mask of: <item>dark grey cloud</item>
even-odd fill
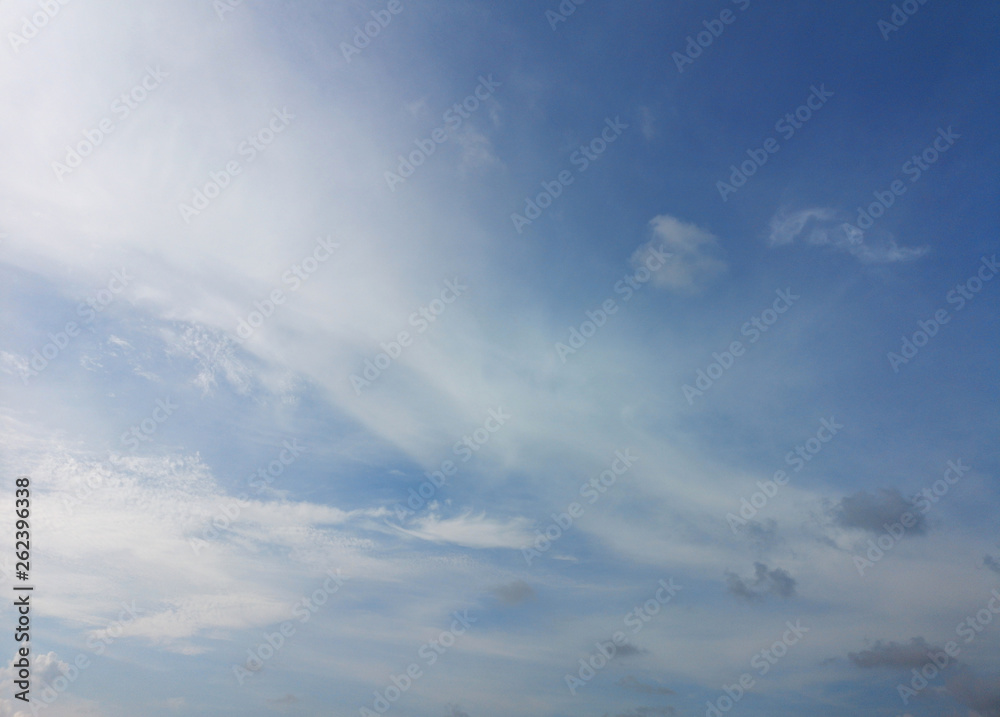
[[[470,717],[470,715],[464,711],[457,705],[449,704],[447,707],[447,712],[445,713],[445,717]]]
[[[618,646],[616,655],[622,657],[648,653],[648,650],[637,647],[629,643]]]
[[[669,695],[675,694],[675,691],[661,685],[642,682],[633,676],[629,675],[622,678],[618,681],[618,686],[644,694]]]
[[[776,521],[773,519],[767,519],[763,523],[755,520],[750,520],[743,529],[744,537],[749,541],[753,543],[758,550],[763,551],[771,550],[779,541]]]
[[[929,661],[928,653],[932,651],[940,651],[940,649],[929,644],[921,637],[913,637],[908,645],[891,641],[887,642],[878,641],[869,649],[859,652],[848,654],[848,658],[856,665],[863,668],[869,668],[885,666],[890,667],[906,668],[921,667]]]
[[[274,713],[280,713],[289,714],[296,710],[296,706],[300,701],[296,696],[290,693],[283,694],[283,696],[266,700],[266,702],[272,706]]]
[[[668,717],[676,714],[675,708],[668,706],[662,707],[639,706],[625,712],[618,713],[615,717]],[[604,717],[610,717],[606,713]]]
[[[780,568],[769,570],[766,564],[761,562],[754,562],[755,575],[750,578],[741,578],[731,571],[726,572],[727,588],[733,595],[748,600],[760,599],[767,595],[773,595],[785,598],[792,597],[795,593],[796,582],[788,572]]]
[[[948,693],[955,699],[970,708],[983,717],[1000,717],[1000,675],[981,676],[966,665],[960,663],[952,672],[947,675],[945,682]]]
[[[1000,674],[982,675],[962,661],[954,661],[944,669],[945,690],[949,696],[971,709],[980,717],[1000,717]],[[871,648],[860,652],[848,654],[848,658],[859,667],[866,668],[886,667],[906,670],[921,668],[930,661],[929,652],[942,652],[941,648],[929,644],[923,637],[914,637],[907,643],[877,641]]]
[[[279,705],[288,704],[294,704],[299,702],[299,699],[294,695],[290,693],[287,693],[282,697],[268,700],[270,703]]]
[[[834,509],[834,517],[842,527],[858,528],[878,533],[885,532],[885,525],[899,522],[903,514],[908,512],[914,516],[915,524],[906,530],[908,534],[926,534],[927,526],[925,516],[916,509],[912,501],[907,499],[895,488],[881,488],[876,494],[860,491],[850,496],[844,497]]]
[[[1000,560],[999,560],[991,555],[986,555],[984,558],[984,563],[985,567],[998,574],[1000,574]]]
[[[519,579],[508,584],[499,586],[494,588],[493,592],[501,602],[508,605],[512,605],[520,603],[535,597],[535,591],[529,584],[524,581]]]

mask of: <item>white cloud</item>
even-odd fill
[[[696,293],[714,278],[727,270],[727,264],[721,257],[722,252],[717,239],[714,235],[692,223],[686,223],[668,215],[657,215],[650,222],[654,238],[636,250],[631,259],[632,266],[637,268],[643,264],[651,249],[662,247],[672,255],[664,267],[653,273],[652,282],[656,285],[678,293]]]
[[[830,221],[835,217],[835,213],[832,209],[820,208],[811,208],[788,213],[780,211],[774,215],[770,221],[769,245],[774,246],[785,245],[793,242],[799,235],[810,221]]]
[[[494,166],[502,166],[502,162],[495,153],[490,139],[485,135],[467,126],[455,133],[456,140],[461,149],[461,170],[463,174],[473,170]]]
[[[864,263],[888,263],[914,261],[929,252],[929,246],[913,247],[900,247],[892,236],[880,238],[871,243],[865,243],[863,233],[846,224],[835,209],[816,207],[789,212],[781,209],[770,219],[768,242],[772,247],[792,244],[804,234],[806,243],[816,246],[829,246],[837,250],[849,253]]]
[[[654,138],[656,134],[655,121],[652,111],[647,106],[642,106],[639,108],[640,124],[640,128],[644,138],[648,141]]]
[[[518,549],[530,543],[532,536],[530,532],[531,522],[525,518],[513,518],[506,521],[485,518],[485,512],[474,516],[470,511],[452,518],[442,519],[436,514],[425,515],[415,521],[419,527],[415,529],[407,529],[396,527],[399,531],[411,536],[438,543],[450,543],[472,548],[507,548]]]
[[[8,374],[17,374],[19,377],[26,374],[29,369],[29,360],[23,356],[5,351],[0,351],[0,370]]]
[[[189,325],[179,335],[168,331],[167,340],[178,354],[197,362],[199,369],[194,382],[202,391],[204,395],[210,394],[218,384],[218,378],[220,374],[239,395],[248,395],[252,387],[252,371],[236,357],[236,344],[227,336]]]
[[[372,542],[356,540],[346,522],[381,518],[385,509],[350,511],[310,503],[246,501],[243,507],[219,487],[207,466],[197,456],[113,457],[103,462],[51,440],[28,439],[13,421],[5,420],[5,440],[21,445],[20,455],[12,455],[22,474],[32,475],[37,499],[34,528],[45,535],[44,555],[35,571],[39,582],[48,586],[45,604],[47,616],[61,621],[81,639],[120,634],[116,624],[124,603],[136,607],[138,618],[125,624],[118,639],[143,639],[185,655],[207,650],[204,640],[211,635],[263,626],[289,617],[300,586],[330,566],[365,575],[368,580],[395,580],[411,571],[390,557],[386,562],[372,554]],[[196,553],[192,538],[204,541]],[[72,498],[67,511],[65,497]]]
[[[915,247],[902,247],[897,244],[894,238],[890,237],[872,246],[864,243],[855,245],[850,248],[851,253],[863,262],[870,263],[887,263],[913,261],[929,253],[930,247],[926,245]]]
[[[391,466],[437,468],[455,440],[479,426],[488,407],[509,401],[515,419],[481,449],[460,475],[488,486],[529,480],[540,517],[567,504],[584,478],[596,476],[615,447],[645,441],[663,450],[640,449],[646,468],[630,473],[620,501],[612,492],[535,569],[532,584],[554,583],[567,594],[590,587],[547,572],[560,562],[586,566],[590,557],[576,554],[578,534],[627,567],[672,566],[718,584],[742,548],[725,542],[723,517],[755,475],[737,485],[699,459],[676,455],[670,426],[679,413],[655,394],[681,381],[678,355],[651,351],[644,341],[594,339],[570,368],[546,364],[548,295],[510,290],[511,275],[496,276],[482,228],[452,195],[436,196],[417,178],[391,197],[384,186],[385,148],[407,147],[419,133],[394,125],[365,99],[381,80],[376,58],[394,50],[387,33],[365,54],[365,82],[334,82],[322,93],[255,39],[249,10],[218,23],[207,5],[145,4],[140,11],[98,0],[48,26],[16,73],[2,73],[4,137],[26,137],[5,154],[5,218],[16,230],[3,246],[13,271],[74,279],[64,296],[90,293],[108,279],[105,263],[126,258],[136,282],[106,315],[171,330],[144,330],[172,346],[207,399],[273,393],[338,417],[363,436],[346,458],[372,472]],[[46,611],[67,639],[104,635],[122,600],[133,600],[146,612],[119,639],[183,655],[221,651],[283,618],[325,565],[337,565],[357,576],[345,595],[361,606],[315,631],[319,647],[304,669],[377,683],[398,666],[364,651],[377,643],[394,657],[419,645],[457,602],[477,588],[521,579],[467,549],[517,549],[532,540],[532,507],[499,505],[488,519],[480,503],[453,518],[428,513],[402,532],[384,530],[381,509],[335,507],[342,485],[338,474],[293,485],[310,499],[252,500],[196,557],[188,541],[210,529],[222,505],[233,504],[225,455],[214,469],[195,455],[99,459],[65,443],[101,435],[49,417],[74,440],[5,429],[0,441],[36,480],[44,539],[39,581],[46,586]],[[173,75],[74,175],[57,184],[46,162],[137,78],[124,58],[161,59]],[[653,238],[630,258],[635,267],[660,243],[675,256],[655,277],[659,287],[681,293],[696,293],[728,268],[717,238],[701,227],[664,215],[650,221]],[[649,657],[698,681],[725,656],[720,681],[746,661],[746,638],[730,627],[706,641],[702,626],[718,623],[694,604],[681,622],[652,624],[648,640],[683,641],[672,655]],[[189,227],[178,220],[176,208],[277,105],[287,103],[298,115],[293,125]],[[359,399],[347,378],[456,272],[477,282]],[[335,231],[345,250],[318,272],[242,347],[224,338],[321,232]],[[804,593],[837,603],[862,630],[863,615],[890,616],[889,606],[859,599],[842,577],[844,554],[794,534],[787,540],[803,557],[793,566]],[[574,664],[579,646],[577,620],[518,637],[514,650],[508,634],[472,634],[460,650],[502,656],[528,674],[540,663],[558,669]],[[816,209],[772,229],[783,241],[842,246],[827,210]],[[468,169],[497,162],[489,138],[467,128],[455,138]],[[504,704],[504,687],[475,680],[460,664],[440,678],[482,693],[462,704]],[[902,261],[918,251],[890,243],[852,249],[862,261]],[[105,485],[64,516],[59,494],[86,488],[90,481]],[[56,407],[56,389],[24,400],[18,417]],[[768,508],[795,527],[808,518],[783,499]],[[86,391],[50,372],[44,377],[69,401]],[[101,38],[90,64],[76,62],[68,47],[93,45]],[[233,421],[250,433],[272,416],[263,412]],[[328,646],[347,636],[365,649],[332,654]],[[635,428],[619,421],[622,405],[640,406]],[[942,555],[934,555],[933,572],[959,586],[963,576],[941,572]],[[106,405],[90,402],[90,424],[106,421]],[[0,361],[10,374],[24,359],[5,352]],[[143,34],[151,11],[171,19]],[[755,641],[774,637],[750,617]],[[424,77],[420,91],[437,97],[434,77]],[[420,103],[405,108],[413,119],[427,120]],[[647,139],[655,129],[643,108],[641,129]],[[607,613],[592,619],[595,634],[608,627]],[[912,575],[927,576],[926,562],[913,560]],[[400,479],[389,499],[405,497]],[[142,352],[145,344],[115,329]],[[308,57],[314,42],[295,45]],[[124,339],[112,348],[132,355]],[[816,655],[829,646],[817,638]]]
[[[41,698],[43,691],[48,695],[56,678],[65,676],[72,669],[69,664],[61,660],[55,652],[50,651],[46,653],[33,653],[31,676],[30,703],[26,703],[11,696],[21,689],[13,684],[18,677],[14,664],[16,657],[0,669],[0,717],[28,717],[34,714],[31,705],[45,704]],[[105,713],[92,701],[82,699],[71,694],[55,691],[58,696],[43,708],[42,714],[52,717],[101,717]],[[79,675],[80,671],[73,666],[72,671]]]

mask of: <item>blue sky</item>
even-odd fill
[[[16,0],[0,7],[5,43],[0,71],[0,280],[4,506],[13,506],[16,475],[32,477],[32,701],[49,715],[412,715],[416,717],[737,715],[1000,716],[997,403],[997,8],[988,3],[597,2],[148,2],[139,7]],[[11,660],[0,669],[0,717],[34,714],[15,694]],[[13,583],[13,547],[0,561],[5,585]],[[12,509],[0,521],[13,534]]]

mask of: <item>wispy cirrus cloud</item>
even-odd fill
[[[846,224],[840,212],[828,207],[812,207],[792,211],[781,209],[774,214],[769,222],[767,242],[770,247],[786,246],[800,241],[813,246],[828,246],[835,250],[849,253],[864,263],[879,264],[912,261],[924,256],[929,250],[929,246],[911,247],[900,246],[892,236],[883,236],[873,243],[867,243]]]
[[[414,520],[414,528],[405,528],[394,526],[396,530],[409,536],[437,543],[448,543],[471,548],[504,548],[519,549],[530,542],[533,537],[530,532],[531,520],[521,517],[516,517],[505,520],[487,518],[485,511],[475,514],[470,510],[450,518],[443,518],[436,513],[430,513]]]
[[[859,667],[866,668],[887,667],[904,668],[920,667],[928,662],[928,652],[941,649],[928,644],[923,637],[915,637],[906,643],[876,641],[872,647],[862,651],[849,653],[848,657],[850,661]]]
[[[619,680],[617,684],[623,688],[643,694],[669,695],[676,694],[675,691],[658,683],[654,683],[644,682],[631,675],[627,675]]]
[[[813,223],[813,232],[810,236],[815,240],[820,240],[823,231],[816,224],[832,221],[837,215],[832,209],[816,207],[799,210],[793,212],[779,211],[771,219],[769,225],[770,232],[768,240],[770,246],[780,246],[789,244],[794,242],[810,223]]]

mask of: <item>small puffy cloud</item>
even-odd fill
[[[629,643],[626,643],[618,647],[616,656],[621,657],[625,657],[649,653],[648,650],[636,646]]]
[[[33,701],[37,698],[38,690],[45,687],[51,687],[53,680],[66,674],[70,669],[70,665],[60,660],[55,652],[33,654],[31,673],[32,691],[30,696]],[[23,709],[25,703],[12,697],[14,693],[21,690],[14,685],[14,680],[19,679],[14,664],[16,658],[12,658],[4,667],[0,668],[0,717],[27,717],[31,713],[29,709]],[[74,700],[61,699],[58,704],[54,703],[46,713],[58,717],[74,717],[85,713],[87,707]],[[98,711],[89,714],[100,715]]]
[[[769,570],[766,564],[759,562],[754,562],[755,574],[750,578],[741,578],[731,571],[726,573],[728,591],[738,597],[748,600],[760,599],[768,595],[772,595],[787,598],[794,596],[795,592],[796,582],[788,572],[780,568]]]
[[[1000,560],[999,560],[991,555],[986,555],[984,558],[984,564],[987,568],[996,573],[1000,576]]]
[[[915,637],[907,644],[878,641],[869,649],[859,652],[848,654],[848,658],[856,665],[863,668],[885,667],[904,668],[919,668],[929,661],[928,653],[939,649],[929,644],[921,637]]]
[[[653,684],[640,681],[634,676],[629,675],[622,678],[618,681],[618,685],[626,689],[644,694],[667,695],[675,694],[675,691],[659,684]]]
[[[49,652],[36,655],[33,668],[33,676],[39,683],[51,685],[52,681],[68,672],[71,669],[69,664],[58,659],[56,652]]]
[[[445,712],[445,717],[469,717],[471,716],[457,705],[452,704],[448,706],[446,714]]]
[[[924,534],[928,528],[923,515],[917,512],[912,501],[908,500],[896,489],[882,488],[875,494],[861,491],[842,499],[834,509],[834,518],[842,527],[857,528],[877,533],[885,530],[885,525],[899,522],[903,513],[909,513],[914,516],[916,523],[906,531],[915,534]]]
[[[494,588],[493,592],[503,604],[512,605],[520,603],[535,597],[535,592],[531,586],[526,582],[522,580],[516,580],[511,583]]]
[[[653,272],[651,281],[655,285],[677,293],[692,294],[698,292],[709,282],[728,268],[721,256],[722,252],[717,239],[713,234],[691,223],[686,223],[668,215],[660,215],[653,218],[650,223],[654,238],[638,248],[631,258],[631,265],[638,270],[655,250],[671,255],[664,266]]]
[[[34,654],[31,669],[32,679],[35,684],[50,685],[52,681],[70,669],[70,665],[60,660],[55,652]],[[0,670],[0,690],[5,694],[13,688],[13,682],[16,678],[17,670],[14,666],[15,658],[11,658],[8,664]]]

